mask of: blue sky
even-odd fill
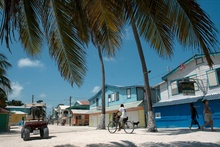
[[[12,66],[8,71],[7,77],[11,80],[13,92],[9,96],[9,100],[14,100],[12,99],[20,100],[25,103],[30,103],[32,99],[31,99],[34,94],[35,101],[42,100],[47,103],[48,110],[56,106],[61,103],[69,105],[69,99],[70,95],[74,100],[86,100],[93,96],[101,87],[101,68],[98,56],[97,49],[90,45],[87,49],[87,66],[88,70],[82,86],[78,88],[75,84],[73,87],[61,77],[56,64],[55,61],[50,58],[47,45],[45,47],[40,57],[36,58],[32,58],[26,54],[18,40],[17,42],[13,41],[11,48],[12,54],[8,52],[4,44],[1,45],[1,52],[5,54]],[[114,59],[108,59],[104,57],[105,70],[106,74],[106,84],[126,86],[133,85],[144,85],[141,66],[133,34],[130,28],[126,28],[121,48]],[[175,44],[175,51],[172,59],[161,59],[151,47],[146,42],[142,41],[147,66],[151,73],[149,74],[150,84],[152,86],[162,81],[160,77],[167,73],[167,68],[168,66],[171,70],[178,66],[183,62],[195,54],[195,52],[185,49],[177,44]],[[198,0],[204,10],[208,13],[215,25],[220,31],[220,21],[219,17],[220,11],[220,0]]]

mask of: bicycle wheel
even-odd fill
[[[125,132],[130,134],[131,133],[134,131],[134,126],[132,122],[128,121],[127,122],[123,124],[123,128]]]
[[[111,133],[115,133],[117,129],[117,125],[118,125],[116,122],[112,121],[110,123],[109,121],[108,127],[108,131]]]

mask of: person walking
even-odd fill
[[[200,129],[200,126],[197,120],[197,118],[199,118],[196,108],[195,108],[193,103],[190,103],[191,119],[191,124],[189,128],[191,129],[192,125],[198,125],[198,129]]]
[[[213,122],[212,114],[211,109],[210,109],[208,100],[205,100],[203,101],[204,105],[204,119],[205,123],[201,128],[203,131],[204,129],[204,127],[208,125],[212,126],[211,127],[211,131],[214,131],[213,126],[214,123]]]

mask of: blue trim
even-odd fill
[[[205,55],[203,54],[197,54],[195,55],[184,62],[181,64],[185,65],[192,61],[193,60],[198,58],[205,57]],[[180,66],[177,66],[176,68],[171,71],[167,74],[162,77],[162,80],[167,80],[168,77],[174,73],[179,70]],[[210,55],[215,56],[220,54],[220,52],[216,52],[214,53],[210,53]]]

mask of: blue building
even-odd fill
[[[194,103],[199,115],[199,120],[200,125],[204,125],[203,110],[203,105],[202,101],[205,99],[209,100],[209,104],[212,112],[213,112],[214,127],[220,127],[220,53],[215,53],[211,55],[214,62],[213,69],[210,69],[205,58],[203,54],[196,55],[192,57],[170,72],[162,77],[163,82],[153,87],[159,91],[157,98],[160,97],[160,101],[154,104],[153,107],[154,108],[156,124],[158,128],[163,127],[190,127],[191,117],[189,104]]]
[[[146,120],[145,115],[147,108],[146,110],[146,105],[144,88],[145,87],[136,85],[132,86],[120,86],[106,85],[105,97],[106,115],[106,119],[105,121],[107,126],[108,122],[112,119],[112,114],[118,110],[120,106],[120,104],[124,104],[128,114],[129,120],[136,121],[140,121],[139,127],[145,127],[146,125]],[[90,119],[89,124],[91,126],[96,126],[98,125],[101,112],[102,101],[101,97],[102,93],[102,90],[101,90],[89,99],[90,107],[89,115]],[[156,101],[155,94],[154,97],[153,102],[155,102]]]

